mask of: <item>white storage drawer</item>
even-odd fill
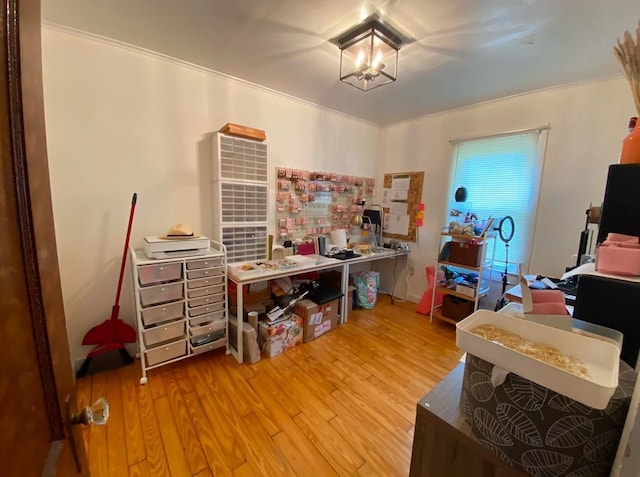
[[[224,275],[218,275],[220,276],[215,276],[207,278],[202,278],[200,279],[187,281],[187,289],[193,289],[212,286],[213,285],[224,284]]]
[[[189,343],[192,355],[195,355],[209,351],[223,347],[226,343],[226,338],[224,337],[220,339],[209,343],[207,343],[199,346],[195,346],[191,343]]]
[[[223,257],[214,257],[205,259],[197,260],[191,260],[186,262],[186,266],[187,270],[201,269],[204,268],[218,267],[223,265]]]
[[[189,280],[207,277],[212,276],[210,277],[220,276],[224,274],[224,267],[220,266],[218,267],[210,268],[187,271],[187,277]]]
[[[146,356],[148,366],[152,366],[159,363],[180,357],[186,355],[187,345],[187,340],[183,340],[154,348],[147,349]]]
[[[184,316],[184,303],[182,301],[154,307],[146,309],[141,312],[143,323],[145,327],[161,322],[165,322],[171,320],[181,318]]]
[[[197,307],[188,309],[188,314],[190,318],[198,316],[205,314],[209,314],[218,311],[223,310],[225,304],[222,302],[215,304]]]
[[[177,282],[177,283],[148,287],[140,290],[140,301],[143,307],[174,301],[183,298],[183,282]]]
[[[210,314],[200,315],[194,318],[189,319],[189,325],[192,327],[198,326],[212,321],[223,320],[225,315],[224,310],[220,310]]]
[[[198,288],[193,290],[189,290],[187,293],[188,298],[195,298],[207,295],[220,293],[224,291],[224,283],[219,285],[215,285],[210,287],[202,288]]]
[[[181,320],[175,322],[160,324],[152,328],[143,331],[143,335],[146,346],[151,346],[183,336],[185,328],[185,320]]]
[[[179,280],[182,279],[182,263],[161,263],[163,264],[139,266],[137,270],[140,285],[145,286],[160,283]]]
[[[195,346],[196,347],[205,345],[216,341],[225,338],[225,330],[220,330],[213,333],[207,334],[191,337],[189,342],[191,346]]]
[[[204,296],[199,298],[193,299],[188,301],[189,308],[192,308],[208,304],[212,304],[217,303],[224,302],[225,298],[225,293],[219,293],[219,294]]]
[[[190,336],[193,337],[199,336],[207,334],[211,334],[225,330],[226,324],[226,320],[219,320],[200,326],[190,327]]]

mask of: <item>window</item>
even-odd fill
[[[469,212],[474,213],[480,222],[493,216],[496,227],[499,219],[508,215],[514,219],[515,231],[513,238],[509,243],[508,260],[511,270],[516,271],[515,262],[521,264],[523,273],[527,270],[534,227],[547,132],[548,127],[524,132],[510,133],[483,138],[453,141],[454,148],[451,174],[449,211],[454,208],[465,214]],[[504,264],[507,260],[505,244],[498,238],[496,242],[495,261]],[[454,202],[455,189],[463,185],[467,190],[467,200],[463,203]],[[457,218],[449,217],[447,223]]]

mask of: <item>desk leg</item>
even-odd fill
[[[349,266],[348,261],[346,261],[342,268],[341,283],[341,292],[343,293],[341,310],[340,313],[340,323],[343,324],[347,322],[348,318],[348,309],[349,305],[348,300],[352,299],[351,298],[348,293],[349,285],[348,287],[349,279]]]
[[[239,364],[243,363],[243,285],[237,283],[237,309],[236,313],[237,331],[237,341],[235,347],[237,354],[235,357]]]

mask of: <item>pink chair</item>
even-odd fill
[[[434,286],[436,270],[434,266],[427,266],[426,271],[428,286],[427,290],[424,293],[417,307],[416,311],[421,314],[430,315],[432,306],[433,292],[433,286]],[[443,294],[436,292],[436,306],[442,305]]]

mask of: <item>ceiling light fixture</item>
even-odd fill
[[[340,80],[364,91],[369,90],[395,81],[397,77],[398,52],[403,42],[402,35],[383,23],[376,14],[338,37],[334,40],[341,50],[340,73]]]

